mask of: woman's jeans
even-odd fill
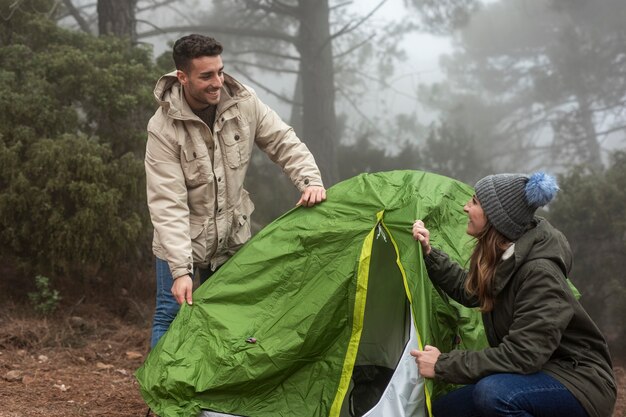
[[[557,380],[542,371],[530,375],[512,374],[494,374],[481,379],[477,384],[469,385],[449,393],[433,403],[433,417],[502,417],[506,416],[533,417],[588,417],[587,413],[575,397]]]
[[[167,330],[174,319],[180,307],[171,292],[173,284],[173,279],[167,261],[157,258],[156,259],[156,305],[152,328],[151,343],[151,349],[155,346],[159,340]],[[215,272],[208,269],[198,269],[195,270],[195,275],[200,277],[200,282],[203,283]]]

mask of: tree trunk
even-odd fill
[[[299,0],[298,6],[300,22],[297,45],[301,58],[301,66],[303,105],[303,133],[302,137],[313,154],[321,171],[326,187],[333,185],[338,179],[338,173],[336,157],[337,129],[337,124],[335,112],[335,97],[334,74],[332,47],[330,36],[329,13],[328,0]]]
[[[291,107],[291,114],[290,118],[289,123],[293,128],[299,136],[302,131],[303,127],[303,112],[302,103],[303,99],[302,84],[302,67],[300,64],[299,68],[299,72],[297,76],[294,93],[293,103]]]
[[[589,101],[586,97],[577,96],[578,100],[580,121],[584,132],[584,136],[581,140],[581,151],[585,151],[587,156],[586,161],[591,167],[601,173],[603,166],[600,149],[592,112],[590,108]]]
[[[97,0],[98,26],[100,36],[109,35],[128,38],[133,45],[137,40],[135,13],[137,0]]]

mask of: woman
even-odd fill
[[[536,173],[531,176],[516,174],[490,175],[477,182],[474,197],[463,207],[469,218],[467,233],[476,238],[476,245],[471,257],[468,271],[451,261],[446,254],[430,246],[429,233],[420,219],[413,224],[413,237],[420,242],[429,276],[432,282],[461,304],[480,308],[489,346],[481,351],[454,350],[443,354],[435,347],[426,345],[423,351],[412,350],[422,376],[457,384],[469,384],[442,397],[433,404],[434,417],[493,416],[610,417],[615,404],[616,390],[607,344],[599,330],[576,299],[566,280],[571,264],[571,250],[565,237],[544,219],[534,215],[536,209],[550,202],[558,190],[555,178],[543,173]]]

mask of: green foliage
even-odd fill
[[[151,51],[144,47],[129,47],[126,40],[109,37],[96,38],[82,33],[76,33],[59,28],[43,14],[33,11],[27,13],[29,2],[25,2],[12,16],[9,27],[1,32],[8,41],[0,45],[0,93],[3,98],[0,104],[0,132],[10,144],[30,135],[36,139],[42,136],[53,137],[62,133],[82,132],[90,137],[97,136],[102,143],[109,143],[115,157],[131,152],[141,155],[145,141],[145,123],[153,112],[152,88],[159,75],[152,61]],[[33,10],[45,10],[42,4],[32,7]],[[17,133],[14,125],[26,127]]]
[[[114,275],[123,265],[133,264],[147,255],[151,230],[145,202],[145,180],[143,166],[143,154],[145,147],[145,126],[155,107],[151,92],[159,73],[152,61],[151,51],[143,47],[130,47],[125,39],[99,38],[58,28],[42,10],[51,10],[52,1],[25,1],[11,9],[7,0],[0,0],[0,10],[13,10],[0,32],[0,234],[1,258],[23,267],[20,273],[45,274],[90,282],[93,272],[105,270]]]
[[[48,315],[56,310],[60,301],[62,298],[60,295],[58,290],[52,289],[49,278],[38,274],[35,278],[36,291],[28,293],[28,296],[36,311],[44,315]]]
[[[623,326],[623,318],[626,314],[626,241],[626,153],[618,152],[613,155],[610,167],[605,172],[589,172],[579,167],[560,178],[560,191],[557,199],[550,207],[550,218],[553,224],[563,232],[570,242],[574,256],[574,263],[570,278],[582,294],[581,302],[603,331],[608,339],[614,353],[626,354],[626,331]]]

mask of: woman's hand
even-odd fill
[[[428,229],[426,229],[424,223],[420,220],[416,220],[413,225],[412,231],[414,239],[420,242],[425,256],[429,255],[431,251],[431,246],[429,242],[430,236]]]
[[[426,345],[423,351],[415,350],[417,349],[411,350],[410,354],[415,357],[415,361],[418,367],[418,371],[421,376],[425,378],[435,378],[435,365],[441,353],[438,348],[434,347],[435,346]]]

